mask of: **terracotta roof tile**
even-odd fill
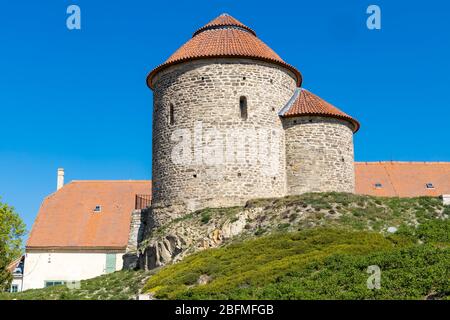
[[[444,194],[450,194],[450,162],[355,162],[356,189],[356,193],[378,196],[399,197],[434,196],[438,196]],[[426,183],[432,183],[435,188],[427,189]],[[376,188],[375,183],[380,183],[382,187]]]
[[[322,116],[340,118],[348,121],[354,125],[354,132],[359,130],[360,126],[359,122],[316,95],[303,88],[297,88],[293,96],[283,109],[280,110],[279,115],[283,117],[313,116]]]
[[[56,192],[44,199],[26,245],[28,249],[35,248],[125,248],[127,244],[131,219],[131,213],[135,206],[135,194],[151,194],[151,181],[72,181]],[[97,205],[101,205],[101,212],[96,213],[92,212]]]
[[[286,63],[270,48],[255,35],[254,31],[244,25],[235,19],[229,16],[217,18],[195,32],[193,37],[181,47],[163,63],[150,72],[147,78],[147,84],[152,89],[152,79],[161,70],[171,65],[187,61],[198,59],[224,57],[248,58],[271,62],[280,65],[292,71],[297,79],[297,85],[301,86],[302,78],[300,72],[292,66]]]
[[[22,261],[24,257],[22,256],[18,258],[13,261],[7,266],[7,270],[11,273],[13,273],[15,269],[19,266]]]

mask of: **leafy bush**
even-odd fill
[[[210,221],[211,217],[211,213],[208,211],[204,211],[206,212],[202,212],[201,218],[201,222],[204,224],[208,223]]]
[[[0,201],[0,292],[9,289],[12,278],[11,274],[7,269],[8,265],[15,259],[21,256],[23,252],[22,245],[22,238],[26,232],[25,225],[19,215],[14,208]]]
[[[441,220],[439,219],[435,219],[431,220],[427,220],[423,222],[416,227],[404,225],[401,226],[398,231],[398,234],[413,239],[415,239],[421,242],[432,243],[450,243],[450,219]]]

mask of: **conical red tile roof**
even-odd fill
[[[308,116],[321,116],[338,118],[346,120],[353,124],[355,132],[359,130],[360,126],[359,122],[324,100],[303,88],[297,88],[293,96],[283,109],[279,113],[280,116],[285,117]]]
[[[276,53],[257,37],[254,31],[229,15],[221,15],[196,31],[191,39],[182,46],[167,60],[150,72],[147,78],[147,83],[150,88],[153,88],[152,79],[161,70],[171,65],[187,61],[206,58],[215,58],[219,57],[228,58],[232,57],[237,58],[250,58],[274,63],[282,66],[292,71],[295,75],[297,79],[297,85],[301,86],[302,78],[300,72],[292,66],[284,62]]]

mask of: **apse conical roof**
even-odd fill
[[[352,124],[354,128],[353,131],[355,132],[359,130],[360,126],[359,122],[353,118],[311,92],[303,88],[297,88],[289,102],[286,105],[279,113],[280,116],[285,117],[312,116],[320,116],[338,118],[346,120]]]

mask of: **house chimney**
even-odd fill
[[[64,169],[62,168],[58,168],[57,173],[57,190],[58,190],[63,187],[64,183]]]

